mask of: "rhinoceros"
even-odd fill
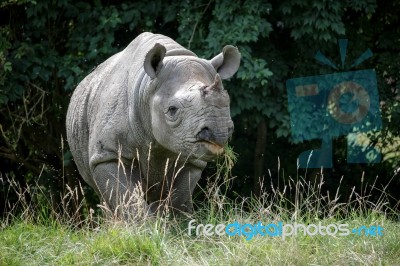
[[[223,87],[221,80],[232,77],[238,70],[240,63],[240,53],[236,47],[227,44],[220,53],[210,60],[202,59],[170,38],[162,35],[145,32],[136,37],[125,49],[107,59],[81,81],[71,97],[66,120],[67,138],[72,155],[82,178],[94,189],[101,199],[112,211],[130,204],[125,210],[137,213],[139,208],[153,214],[165,199],[169,196],[168,206],[175,211],[191,213],[193,208],[192,193],[207,163],[223,152],[223,147],[231,136],[234,128],[230,113],[230,101],[228,93]]]

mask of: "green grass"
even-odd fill
[[[321,220],[323,224],[334,223],[349,223],[350,227],[364,225],[379,225],[384,228],[384,235],[379,237],[353,235],[332,237],[312,236],[305,236],[301,235],[288,237],[284,240],[280,237],[262,237],[258,236],[249,241],[239,236],[230,237],[225,235],[220,237],[191,236],[187,235],[187,222],[161,219],[137,226],[124,224],[105,224],[96,230],[88,229],[72,229],[65,225],[57,224],[50,226],[19,221],[4,227],[0,232],[0,265],[108,265],[112,264],[127,265],[281,265],[400,265],[400,223],[389,220],[380,214],[371,215],[363,217],[356,216],[352,219],[341,221],[334,219]],[[241,218],[249,222],[254,221],[249,215]],[[228,224],[231,219],[217,222]]]

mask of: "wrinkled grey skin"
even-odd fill
[[[143,209],[154,213],[161,201],[170,195],[170,205],[175,211],[192,212],[192,193],[206,164],[224,150],[222,148],[233,132],[233,123],[230,116],[229,97],[220,80],[233,76],[240,65],[240,55],[236,47],[226,45],[222,53],[210,60],[200,59],[193,53],[166,36],[144,32],[136,38],[121,52],[114,55],[101,64],[78,85],[71,99],[67,115],[67,137],[72,154],[79,171],[83,178],[114,211],[121,203],[127,203],[128,199],[124,196],[132,197],[130,203],[140,202],[133,190],[138,184],[144,191]],[[179,171],[173,165],[178,157],[178,167],[185,166]],[[129,211],[134,213],[139,208],[133,204]],[[168,172],[165,178],[165,166],[169,158]],[[151,150],[149,162],[148,157],[150,145]]]

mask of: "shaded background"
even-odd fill
[[[10,181],[24,188],[39,184],[41,191],[56,201],[60,201],[68,183],[73,189],[82,181],[73,162],[65,138],[65,114],[74,88],[95,67],[113,54],[121,50],[140,33],[148,31],[169,36],[201,57],[210,58],[220,52],[224,45],[231,44],[238,47],[242,55],[241,67],[235,77],[224,83],[231,96],[231,110],[236,129],[231,144],[239,157],[233,172],[234,179],[227,196],[257,196],[270,190],[271,182],[276,186],[282,186],[288,178],[305,177],[307,181],[320,177],[321,169],[309,169],[306,176],[304,169],[297,169],[296,157],[302,152],[320,146],[319,140],[298,143],[292,142],[285,84],[289,78],[335,73],[333,69],[319,63],[313,58],[318,49],[339,65],[340,57],[337,38],[349,39],[347,62],[352,62],[369,47],[374,56],[354,69],[376,69],[383,125],[382,134],[370,136],[372,145],[382,146],[383,162],[375,165],[346,163],[346,139],[342,137],[334,140],[334,168],[324,170],[325,189],[334,192],[343,176],[340,199],[346,201],[353,186],[358,192],[362,182],[382,187],[389,183],[388,191],[393,197],[392,206],[397,208],[395,198],[399,198],[400,178],[395,172],[400,166],[400,62],[399,58],[400,46],[400,0],[378,3],[372,0],[338,1],[285,0],[257,1],[87,1],[7,0],[0,5],[0,215],[9,209],[6,199],[11,203],[19,198],[10,187]],[[86,203],[94,207],[97,200],[92,190],[82,182]],[[204,186],[216,167],[211,165],[206,170],[199,185]],[[319,128],[319,123],[311,119],[303,126]],[[264,179],[265,187],[260,186],[259,179]]]

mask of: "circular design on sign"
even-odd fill
[[[367,114],[370,108],[370,98],[367,91],[363,87],[356,83],[351,81],[348,81],[337,84],[331,91],[328,97],[328,103],[327,107],[328,111],[333,118],[337,121],[343,124],[352,124],[361,121]],[[350,112],[345,112],[341,109],[340,104],[340,98],[345,94],[352,94],[352,102],[357,100],[358,106],[354,111]]]

